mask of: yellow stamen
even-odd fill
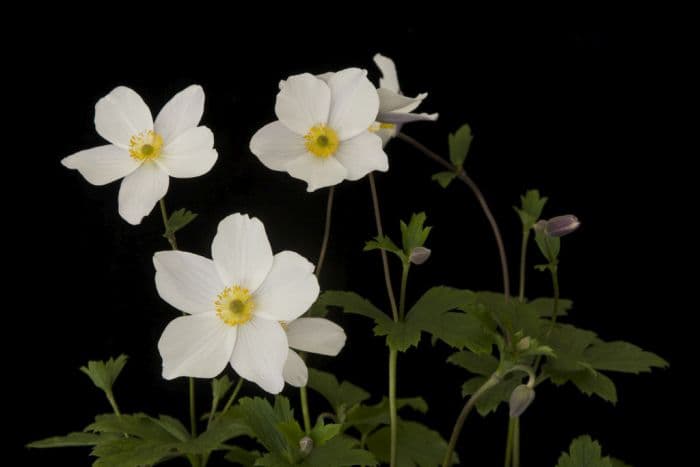
[[[162,137],[157,133],[151,130],[137,134],[131,137],[130,141],[129,152],[132,158],[142,162],[157,159],[160,155],[163,143]]]
[[[391,123],[375,122],[367,129],[371,132],[375,133],[382,129],[385,129],[392,130],[396,128],[396,124]]]
[[[324,159],[329,157],[334,154],[337,150],[340,142],[336,132],[331,128],[324,125],[318,125],[311,128],[305,136],[306,143],[305,143],[307,150],[316,156]]]
[[[242,324],[250,320],[253,316],[254,302],[248,289],[236,286],[226,288],[219,294],[215,303],[216,314],[227,324],[231,326]]]

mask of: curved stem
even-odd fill
[[[332,209],[334,197],[334,185],[329,188],[326,210],[326,213],[324,231],[318,262],[315,271],[316,276],[319,277],[324,263],[326,253],[329,240],[332,215]]]
[[[405,315],[405,308],[406,294],[408,275],[410,267],[410,264],[404,264],[402,272],[402,276],[400,290],[399,308],[399,312],[400,320],[403,320]]]
[[[509,418],[507,437],[506,449],[505,456],[504,467],[511,467],[512,455],[512,449],[513,437],[515,425],[515,418]]]
[[[523,231],[521,246],[520,259],[520,265],[519,288],[519,293],[518,297],[520,302],[524,302],[525,292],[526,266],[526,256],[530,230]]]
[[[307,391],[306,386],[302,386],[300,389],[300,395],[305,434],[309,434],[311,431],[311,424],[309,410],[308,406]]]
[[[391,438],[390,457],[390,467],[394,467],[397,466],[397,431],[398,427],[397,424],[398,420],[397,415],[396,392],[396,380],[397,360],[398,354],[395,349],[390,349],[389,360],[389,395],[390,417],[390,434]]]
[[[497,373],[494,373],[469,399],[463,408],[456,421],[451,435],[443,462],[442,467],[447,467],[451,465],[452,457],[456,444],[466,419],[480,397],[491,388],[500,382],[501,378]]]
[[[507,301],[510,296],[510,286],[507,257],[500,230],[481,191],[474,181],[468,176],[464,170],[460,170],[452,164],[442,158],[437,154],[413,138],[399,131],[396,136],[400,139],[410,144],[427,156],[448,170],[452,172],[456,173],[457,177],[470,188],[480,205],[492,229],[499,253],[502,272],[504,293]]]
[[[392,284],[386,251],[380,250],[383,266],[385,283],[394,321],[398,321],[398,315],[397,306]],[[377,231],[379,236],[383,236],[383,231],[378,197],[373,173],[369,173],[368,177],[370,185]]]

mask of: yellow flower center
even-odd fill
[[[304,137],[306,141],[305,143],[307,150],[316,156],[324,159],[334,154],[337,150],[340,142],[336,132],[331,128],[324,125],[318,125],[311,128],[307,134]]]
[[[163,140],[159,134],[151,130],[137,134],[130,138],[129,152],[132,158],[142,162],[156,159],[160,156]]]
[[[250,320],[253,316],[254,302],[248,289],[236,286],[226,288],[219,294],[215,303],[216,314],[228,325],[233,326],[242,324]]]

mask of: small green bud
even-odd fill
[[[313,449],[314,445],[312,438],[308,436],[304,436],[299,442],[299,447],[301,454],[305,457],[309,455]]]

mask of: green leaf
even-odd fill
[[[444,439],[436,431],[432,430],[417,422],[400,420],[397,427],[397,467],[434,467],[441,464],[447,445]],[[367,438],[367,447],[380,461],[388,462],[390,450],[390,427],[382,427]],[[455,457],[455,464],[459,461]]]
[[[489,376],[495,372],[500,362],[494,356],[486,354],[477,354],[467,351],[462,351],[452,354],[447,360],[448,362],[459,366],[477,375]]]
[[[603,458],[600,444],[596,441],[592,440],[590,436],[587,435],[576,438],[571,444],[568,453],[563,453],[559,459],[556,467],[614,467],[609,457]]]
[[[390,424],[389,402],[388,398],[384,397],[381,402],[373,405],[359,405],[347,412],[344,428],[356,427],[360,433],[364,435],[368,434],[376,429],[380,425]],[[427,404],[423,398],[416,397],[414,398],[398,398],[396,402],[398,412],[403,408],[408,407],[422,413],[426,413],[428,409]]]
[[[473,138],[470,126],[465,124],[454,133],[449,134],[448,138],[450,159],[455,166],[459,169],[461,169],[468,154]]]
[[[612,467],[632,467],[632,466],[618,459],[610,457],[609,459],[612,465]]]
[[[189,454],[205,454],[213,450],[222,449],[222,444],[231,439],[241,436],[255,436],[247,420],[240,409],[237,405],[235,409],[219,414],[209,427],[195,439],[187,443],[181,450]]]
[[[232,446],[226,454],[224,459],[232,463],[236,463],[244,467],[252,467],[255,463],[257,459],[261,457],[261,453],[258,451],[248,451],[240,447],[236,446]]]
[[[219,401],[223,399],[233,385],[228,375],[225,374],[219,378],[215,378],[211,380],[212,388],[212,397],[214,401]]]
[[[525,195],[521,195],[521,208],[514,207],[522,222],[524,231],[529,231],[540,218],[543,208],[549,198],[545,197],[541,197],[538,190],[528,190]]]
[[[502,403],[507,403],[513,391],[522,381],[523,376],[519,375],[509,375],[482,395],[477,401],[476,406],[477,412],[483,417],[487,416],[490,412],[495,412]],[[464,397],[474,394],[487,380],[489,377],[479,376],[466,381],[462,387],[462,393]]]
[[[168,430],[163,428],[162,422],[142,413],[132,415],[124,414],[120,416],[113,414],[105,414],[96,416],[94,422],[84,429],[85,431],[103,433],[108,433],[127,434],[131,437],[135,437],[151,441],[156,441],[164,443],[173,443],[171,442],[181,441]]]
[[[645,351],[634,345],[623,341],[617,341],[613,342],[602,342],[596,343],[585,350],[584,355],[585,361],[597,370],[604,370],[631,373],[637,374],[641,372],[650,372],[652,368],[663,368],[669,366],[666,361],[653,353]]]
[[[560,237],[552,237],[547,235],[542,231],[536,230],[535,239],[537,245],[544,257],[548,260],[549,264],[556,264],[558,260],[558,256],[560,251]]]
[[[423,247],[432,228],[429,226],[425,227],[424,224],[426,220],[426,213],[413,213],[410,219],[408,225],[402,221],[400,222],[400,226],[402,237],[403,250],[407,258],[416,247]]]
[[[377,325],[374,330],[376,336],[386,335],[386,342],[389,347],[400,352],[404,352],[412,346],[417,346],[420,341],[421,333],[421,329],[412,323],[407,321],[403,321],[396,322],[391,321],[381,325]]]
[[[332,467],[355,466],[359,465],[366,466],[376,466],[378,463],[374,456],[369,452],[359,448],[357,440],[341,435],[333,438],[321,446],[314,446],[310,454],[300,465],[306,467]]]
[[[279,453],[268,453],[256,460],[254,466],[277,467],[290,467],[295,465],[290,462],[285,456]]]
[[[247,425],[255,438],[269,451],[275,453],[288,453],[288,447],[287,442],[283,434],[276,428],[279,423],[287,421],[286,417],[280,418],[268,401],[259,397],[251,398],[246,397],[241,399],[237,407],[243,420]]]
[[[343,424],[325,424],[322,422],[318,422],[310,432],[310,436],[314,442],[314,446],[321,446],[331,439],[338,435],[341,431]]]
[[[617,395],[616,388],[612,380],[603,374],[586,370],[573,373],[569,377],[570,381],[574,383],[580,391],[587,395],[596,395],[609,402],[616,405],[617,399]]]
[[[195,219],[199,215],[183,208],[173,212],[170,216],[167,223],[165,231],[164,237],[167,237],[175,233],[183,228]]]
[[[122,354],[116,358],[111,358],[106,361],[89,361],[87,366],[80,367],[80,370],[90,378],[94,385],[106,393],[111,395],[113,385],[121,372],[128,358],[126,355]]]
[[[307,386],[321,394],[331,405],[338,414],[344,413],[346,409],[352,407],[369,398],[370,394],[365,390],[346,381],[339,383],[333,374],[310,368],[308,370],[309,375]]]
[[[283,435],[287,443],[287,452],[295,462],[301,458],[300,445],[300,441],[305,435],[299,424],[296,420],[277,423],[276,427],[279,433]]]
[[[382,250],[396,254],[400,259],[404,263],[408,261],[407,257],[402,249],[397,246],[389,237],[384,235],[382,236],[380,235],[369,241],[365,245],[363,251]]]
[[[552,348],[557,356],[557,358],[552,360],[548,360],[548,367],[559,372],[574,372],[588,368],[585,362],[584,356],[584,352],[596,339],[596,334],[591,331],[585,330],[566,324],[554,326],[545,343]]]
[[[444,172],[439,172],[433,175],[431,179],[435,181],[443,188],[447,188],[452,181],[453,181],[456,176],[456,172],[442,171]]]
[[[540,317],[550,317],[553,315],[554,305],[554,298],[538,298],[528,302],[526,304],[534,309]],[[557,314],[558,317],[566,316],[573,306],[573,301],[566,299],[559,299]]]
[[[47,448],[68,447],[89,446],[93,446],[105,441],[105,439],[112,439],[120,437],[120,435],[108,436],[92,433],[74,432],[64,436],[56,436],[32,442],[25,446],[29,448]]]
[[[180,421],[172,417],[165,415],[160,415],[158,419],[152,418],[153,421],[159,425],[162,429],[166,431],[178,440],[183,441],[189,440],[191,437],[189,432]]]
[[[345,313],[355,314],[367,317],[373,320],[379,325],[393,322],[390,317],[384,313],[370,302],[357,294],[352,292],[340,291],[325,291],[320,297],[317,302],[322,306],[326,307],[330,306],[342,308]]]
[[[152,465],[163,461],[167,459],[180,456],[178,452],[176,443],[165,443],[161,441],[153,441],[140,439],[131,437],[133,438],[123,438],[100,444],[94,447],[91,454],[98,458],[92,465],[95,467],[137,467],[147,465]]]

